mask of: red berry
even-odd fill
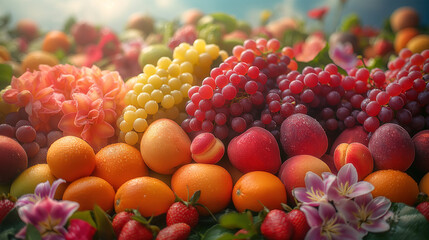
[[[168,226],[178,223],[184,223],[188,224],[191,228],[195,227],[197,224],[199,219],[199,215],[197,209],[193,206],[192,205],[186,206],[184,203],[180,202],[174,202],[167,211],[166,220]]]
[[[151,230],[141,223],[135,220],[129,220],[123,227],[119,235],[118,240],[152,240],[153,238],[153,234]]]
[[[307,222],[305,215],[301,210],[295,209],[294,209],[287,214],[287,218],[292,225],[293,225],[294,233],[291,239],[293,240],[297,240],[304,239],[306,235],[310,228]]]
[[[114,216],[112,223],[112,226],[117,237],[120,233],[122,229],[127,222],[131,220],[131,218],[134,214],[132,212],[128,212],[125,211],[121,212],[120,212]]]
[[[14,208],[15,204],[15,200],[13,197],[7,196],[4,193],[1,197],[0,195],[0,223],[1,223],[7,214]]]
[[[293,235],[293,226],[291,222],[287,218],[287,213],[281,210],[275,209],[269,212],[265,218],[261,225],[261,232],[264,237],[270,240],[285,240],[290,239]]]
[[[427,220],[428,222],[429,220],[429,202],[423,202],[419,204],[418,204],[416,208]]]
[[[159,232],[156,238],[156,240],[186,240],[190,234],[191,228],[188,224],[184,223],[176,223],[174,224],[166,227]]]

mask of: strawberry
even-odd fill
[[[417,205],[416,209],[427,219],[428,222],[429,220],[429,202],[421,202],[421,203]]]
[[[14,208],[15,204],[15,199],[9,195],[2,194],[0,197],[0,223],[1,223],[7,214]]]
[[[179,223],[186,223],[192,228],[196,226],[198,222],[199,218],[199,214],[197,210],[194,206],[198,200],[198,199],[200,195],[200,191],[196,191],[193,195],[189,201],[184,201],[177,197],[178,201],[172,204],[169,208],[167,212],[166,217],[167,226],[174,225],[172,224]]]
[[[286,212],[282,210],[276,209],[269,211],[262,223],[260,228],[262,235],[266,238],[270,240],[284,240],[291,239],[293,232],[293,225],[288,221]]]
[[[307,222],[305,215],[302,211],[297,209],[294,209],[288,213],[287,214],[287,218],[292,225],[294,230],[294,232],[292,236],[292,240],[300,240],[305,238],[306,234],[309,230],[310,228]]]
[[[112,223],[112,226],[117,237],[120,233],[125,224],[133,218],[131,218],[134,214],[134,213],[126,211],[122,211],[124,212],[120,212],[114,216]]]
[[[156,240],[186,240],[190,234],[191,228],[188,224],[184,223],[176,223],[166,227],[159,232],[156,238]]]
[[[148,228],[143,224],[133,219],[127,222],[123,227],[119,235],[118,240],[150,240],[154,237],[153,236],[152,230]]]

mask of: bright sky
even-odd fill
[[[331,10],[327,16],[327,26],[325,30],[329,32],[336,28],[332,26],[337,14],[340,0],[212,0],[159,0],[155,1],[145,0],[32,0],[0,0],[0,14],[11,13],[13,24],[19,19],[24,18],[34,19],[40,26],[42,30],[61,29],[67,18],[73,14],[78,20],[86,20],[96,24],[111,26],[116,31],[122,31],[127,19],[133,12],[143,12],[148,13],[157,19],[172,20],[179,17],[184,10],[191,8],[197,8],[206,13],[221,11],[231,14],[242,20],[246,20],[254,26],[258,24],[259,14],[264,8],[273,11],[275,18],[290,16],[305,19],[306,12],[314,7],[329,6]],[[347,0],[342,16],[354,11],[360,15],[365,25],[381,26],[383,22],[393,10],[400,6],[409,5],[415,7],[419,12],[424,24],[429,26],[429,0]]]

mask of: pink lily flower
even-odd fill
[[[323,203],[328,201],[327,192],[336,179],[335,175],[326,175],[326,178],[321,178],[316,174],[312,172],[307,172],[305,178],[305,183],[306,187],[300,187],[293,189],[292,193],[294,197],[305,205],[314,206],[319,206],[319,204]]]
[[[39,183],[36,187],[34,193],[35,194],[26,194],[22,196],[17,200],[16,205],[17,207],[21,207],[29,204],[32,205],[40,201],[44,198],[49,198],[54,199],[55,194],[57,189],[59,185],[66,182],[66,181],[60,178],[56,180],[52,183],[52,187],[49,182],[50,181],[47,181],[43,183]]]

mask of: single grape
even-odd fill
[[[34,141],[36,137],[36,131],[33,127],[28,125],[24,125],[16,129],[15,135],[16,133],[16,138],[22,143],[29,143]]]
[[[234,117],[231,122],[231,127],[235,132],[239,133],[244,132],[244,131],[246,128],[246,122],[244,118],[240,117]]]
[[[40,149],[40,147],[38,143],[36,142],[31,142],[27,143],[23,143],[22,146],[24,149],[26,153],[28,158],[32,158],[36,156]]]
[[[11,138],[15,138],[15,128],[8,124],[4,123],[5,124],[0,124],[0,135],[1,135]]]
[[[47,134],[47,144],[46,144],[48,148],[53,142],[54,142],[62,137],[63,137],[63,133],[60,131],[52,131]]]

